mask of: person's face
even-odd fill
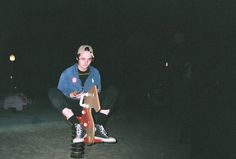
[[[86,51],[82,53],[78,56],[78,67],[80,71],[86,71],[91,63],[93,59],[93,58],[90,52]]]

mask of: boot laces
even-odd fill
[[[101,136],[108,137],[107,134],[107,133],[103,126],[102,125],[98,125],[99,132],[103,135]]]
[[[77,124],[76,127],[76,134],[78,137],[82,137],[83,131],[83,129],[81,125],[79,124]]]

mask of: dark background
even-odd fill
[[[14,63],[14,75],[18,87],[33,95],[35,92],[43,94],[51,86],[56,85],[61,71],[75,62],[75,54],[78,48],[82,44],[89,44],[94,47],[96,59],[94,64],[101,72],[104,82],[110,81],[122,86],[129,85],[135,85],[138,87],[145,87],[149,82],[157,77],[163,79],[166,70],[164,62],[169,61],[168,71],[172,70],[170,76],[175,76],[176,71],[184,62],[189,61],[193,64],[195,75],[204,79],[213,80],[220,80],[226,84],[236,78],[233,74],[234,66],[235,39],[236,15],[236,3],[232,1],[209,1],[163,0],[157,1],[153,0],[145,1],[122,1],[104,0],[100,1],[90,0],[62,0],[36,1],[24,0],[22,1],[12,0],[0,2],[0,23],[1,81],[1,87],[6,87],[9,80],[10,69],[11,65],[8,59],[12,52],[16,55],[16,60]]]
[[[179,117],[187,114],[186,119],[191,117],[191,123],[186,123],[194,126],[192,130],[192,150],[198,150],[203,152],[202,147],[214,153],[209,155],[213,158],[227,156],[224,158],[235,158],[234,148],[236,137],[235,120],[235,89],[236,31],[236,1],[210,0],[201,1],[197,0],[148,0],[144,1],[138,0],[50,0],[45,1],[19,0],[0,1],[0,93],[2,98],[11,91],[11,87],[17,85],[17,90],[25,93],[32,98],[47,97],[47,91],[51,86],[56,86],[61,72],[69,66],[75,63],[75,55],[79,46],[83,44],[89,44],[93,46],[95,54],[95,60],[93,64],[100,70],[104,87],[115,84],[122,94],[133,94],[127,105],[131,107],[135,105],[142,110],[150,105],[157,106],[155,102],[163,101],[169,110],[170,118]],[[194,95],[190,97],[187,83],[182,81],[182,76],[186,63],[191,63],[192,79],[191,91]],[[9,60],[9,54],[16,54],[16,60],[13,64]],[[179,110],[182,114],[178,116],[174,116],[173,109]],[[10,80],[9,76],[13,75],[13,85]],[[159,112],[158,108],[152,111]],[[182,121],[183,126],[187,121]],[[167,61],[169,66],[165,67]],[[189,104],[188,98],[192,100]]]
[[[140,91],[146,94],[149,90],[164,81],[169,87],[169,93],[176,78],[180,77],[182,71],[186,62],[190,62],[192,66],[193,78],[197,84],[195,87],[201,86],[200,93],[217,85],[224,89],[224,95],[231,96],[234,92],[235,68],[234,61],[235,57],[234,53],[236,49],[234,45],[236,19],[235,8],[236,4],[232,2],[212,1],[187,1],[183,0],[179,1],[170,0],[166,1],[117,1],[105,0],[101,1],[85,0],[80,1],[76,0],[43,1],[38,2],[13,0],[11,1],[2,1],[0,6],[1,18],[1,40],[0,44],[1,56],[1,88],[1,94],[6,93],[11,87],[16,85],[18,90],[24,92],[32,97],[46,96],[49,88],[57,85],[58,79],[61,72],[67,67],[71,65],[75,62],[75,54],[78,48],[82,44],[88,44],[93,45],[96,59],[93,64],[100,70],[104,86],[111,84],[111,83],[126,91],[130,90],[136,92],[137,97]],[[16,54],[16,61],[12,63],[8,60],[10,54]],[[13,73],[13,85],[11,85],[9,77]],[[169,62],[169,67],[165,67],[165,62]]]

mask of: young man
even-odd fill
[[[83,138],[84,138],[86,134],[81,125],[76,117],[81,115],[82,109],[79,103],[81,95],[87,92],[92,86],[96,85],[98,89],[99,95],[101,91],[101,80],[99,71],[94,67],[90,65],[94,59],[94,55],[92,47],[89,45],[83,45],[79,47],[76,58],[77,61],[78,62],[68,68],[61,74],[57,88],[53,88],[49,90],[48,96],[52,103],[76,129],[76,136],[73,140],[74,143],[83,142]],[[110,112],[109,106],[107,106],[108,109],[102,109],[98,113],[94,113],[95,129],[95,137],[101,139],[105,142],[116,142],[116,139],[112,137],[108,137],[107,133],[104,128],[104,125]]]

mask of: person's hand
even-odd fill
[[[100,113],[107,115],[110,113],[110,109],[102,109],[101,108]]]
[[[76,91],[72,92],[71,92],[69,96],[72,98],[75,98],[80,99],[83,93],[84,92],[80,92],[80,93]]]

